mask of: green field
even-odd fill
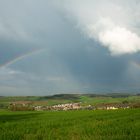
[[[130,109],[122,110],[118,110],[102,110],[90,111],[86,110],[72,111],[48,111],[40,112],[32,111],[24,112],[20,112],[0,111],[0,140],[140,140],[140,109]]]

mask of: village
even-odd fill
[[[82,103],[81,102],[77,103],[73,103],[59,104],[50,106],[42,105],[32,105],[32,102],[28,101],[18,101],[10,103],[8,108],[13,111],[20,111],[29,110],[34,111],[32,110],[37,111],[45,111],[49,110],[56,111],[64,110],[62,111],[73,110],[108,110],[125,109],[131,108],[133,107],[134,109],[134,106],[133,106],[129,104],[119,103],[115,103],[99,104],[94,106],[89,104],[90,105],[82,105]]]

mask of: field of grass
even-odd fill
[[[105,103],[123,103],[121,102],[126,101],[130,103],[140,103],[140,96],[135,96],[121,97],[113,98],[115,97],[105,97],[107,96],[103,97],[104,96],[98,97],[92,97],[84,96],[80,96],[79,102],[80,101],[84,104],[88,104],[95,105]]]
[[[86,110],[72,111],[50,111],[38,112],[34,111],[22,112],[16,112],[4,111],[0,110],[0,140],[140,140],[140,109],[130,109],[122,110],[102,110],[90,111]]]

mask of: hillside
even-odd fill
[[[107,103],[125,103],[123,102],[130,103],[140,103],[140,98],[139,94],[134,95],[126,94],[105,94],[101,95],[95,94],[56,94],[58,95],[46,96],[20,96],[4,97],[0,97],[0,108],[7,108],[7,107],[11,102],[24,101],[32,101],[30,102],[34,105],[54,105],[68,103],[79,103],[79,102],[83,105],[95,105]]]

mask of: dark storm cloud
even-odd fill
[[[10,1],[0,1],[0,67],[0,95],[42,95],[59,93],[64,92],[66,93],[71,92],[118,92],[129,92],[138,91],[140,84],[139,72],[140,68],[138,64],[140,59],[140,55],[137,53],[129,55],[115,56],[111,56],[107,48],[103,47],[103,45],[95,39],[88,38],[75,24],[69,17],[66,17],[67,13],[65,13],[57,7],[56,1],[51,2],[43,0],[41,1],[25,0],[21,2],[17,0],[9,2]],[[35,50],[43,50],[38,53],[29,53]],[[12,61],[9,65],[4,65]],[[18,60],[13,62],[16,58]]]

